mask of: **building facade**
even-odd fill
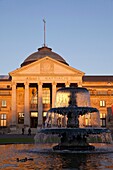
[[[112,109],[113,101],[113,76],[85,76],[85,73],[81,71],[71,67],[61,56],[52,51],[52,49],[45,46],[38,49],[38,51],[32,54],[26,58],[19,68],[9,73],[9,75],[4,76],[0,75],[0,130],[9,132],[12,131],[17,131],[25,127],[25,128],[30,127],[35,130],[38,127],[42,127],[45,121],[47,111],[52,107],[54,107],[55,101],[55,97],[57,89],[64,87],[84,87],[88,89],[90,93],[91,105],[92,107],[96,107],[100,112],[100,123],[102,127],[106,127],[112,129],[113,127],[113,113]],[[88,120],[85,125],[88,126]]]

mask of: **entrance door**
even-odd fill
[[[38,112],[31,112],[30,120],[31,126],[31,128],[36,128],[38,124]]]

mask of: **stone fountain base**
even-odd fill
[[[94,146],[90,145],[89,144],[87,141],[87,136],[89,135],[85,134],[83,135],[79,134],[75,135],[73,133],[71,134],[70,135],[65,132],[61,134],[61,142],[57,145],[53,147],[53,150],[69,150],[74,151],[72,150],[76,151],[74,150],[78,151],[79,149],[79,151],[83,150],[81,151],[86,150],[94,150],[95,148]]]
[[[84,146],[80,146],[70,145],[72,146],[68,145],[61,145],[59,144],[55,146],[54,145],[53,150],[64,150],[77,151],[82,151],[95,150],[95,147],[91,145]]]
[[[61,150],[80,151],[91,151],[95,150],[95,146],[89,144],[91,143],[95,143],[99,142],[104,143],[111,143],[112,141],[111,134],[109,130],[105,128],[104,129],[102,128],[44,128],[46,129],[42,129],[38,130],[38,132],[35,137],[35,142],[38,143],[53,143],[53,144],[57,143],[57,145],[53,147],[53,150]],[[98,139],[97,141],[93,140],[95,139]],[[99,135],[99,139],[98,138]]]

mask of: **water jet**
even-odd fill
[[[37,131],[37,133],[35,137],[35,142],[38,143],[58,143],[57,145],[53,146],[53,150],[73,150],[78,151],[95,150],[95,146],[91,145],[90,146],[91,138],[100,137],[100,142],[109,143],[111,143],[112,140],[110,130],[106,128],[101,128],[100,125],[100,117],[98,109],[96,108],[91,107],[90,100],[90,96],[89,91],[85,88],[79,87],[73,88],[75,87],[66,87],[58,90],[57,89],[56,97],[55,108],[51,108],[47,113],[47,118],[45,122],[45,127]]]

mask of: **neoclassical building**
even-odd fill
[[[100,123],[102,127],[106,127],[112,129],[113,127],[113,111],[112,107],[113,103],[113,76],[86,76],[84,72],[71,67],[65,60],[65,59],[58,54],[52,51],[52,49],[44,45],[44,46],[38,49],[38,51],[32,54],[25,59],[19,68],[11,72],[5,76],[0,75],[0,131],[18,131],[24,127],[31,127],[32,130],[38,127],[42,127],[45,121],[47,111],[52,107],[54,107],[56,91],[62,87],[85,87],[90,91],[91,105],[92,107],[96,107],[100,112]],[[86,126],[88,126],[88,121],[86,121]]]

